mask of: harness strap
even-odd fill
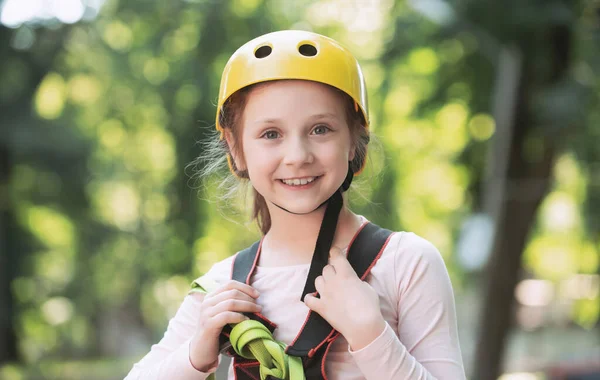
[[[254,271],[257,263],[258,257],[258,253],[262,244],[262,239],[253,244],[253,245],[241,251],[235,256],[233,265],[232,274],[232,279],[246,284],[250,284],[250,278]]]
[[[286,346],[283,342],[277,341],[273,338],[272,333],[263,323],[252,319],[228,326],[232,328],[229,337],[232,347],[236,354],[243,358],[251,360],[259,363],[259,372],[261,380],[265,380],[270,378],[296,380],[305,380],[303,364],[301,358],[288,355],[285,351]],[[201,277],[193,282],[192,287],[194,292],[208,293],[216,289],[218,285],[213,281],[205,277]],[[208,379],[213,380],[215,376],[211,375]]]
[[[381,255],[393,231],[382,228],[372,223],[366,223],[362,227],[351,243],[348,250],[347,259],[361,280],[364,280]],[[317,313],[309,311],[306,323],[292,344],[288,347],[287,352],[292,355],[297,356],[313,356],[320,347],[325,344],[327,340],[332,338],[336,331],[331,326],[328,322]]]
[[[315,283],[315,279],[322,274],[323,269],[328,263],[329,254],[333,241],[341,208],[343,205],[343,198],[341,192],[337,191],[331,198],[327,205],[317,238],[313,255],[306,282],[302,293],[301,300],[304,301],[304,298],[307,294],[316,293]]]
[[[259,313],[245,313],[251,319],[232,326],[226,326],[221,335],[221,343],[227,343],[221,351],[234,357],[234,369],[237,380],[264,380],[273,378],[293,380],[300,379],[326,379],[324,362],[331,346],[340,335],[319,314],[309,311],[305,324],[291,345],[286,348],[285,344],[274,339],[272,335],[276,325]],[[372,223],[366,223],[361,228],[349,246],[347,258],[360,279],[364,281],[379,258],[393,233]],[[255,269],[260,252],[261,240],[235,255],[232,271],[232,279],[248,284]],[[208,292],[214,285],[209,279],[202,277],[192,283],[193,291]]]

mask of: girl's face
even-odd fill
[[[353,159],[354,150],[348,125],[342,96],[330,87],[316,82],[297,80],[282,80],[267,83],[254,88],[249,95],[242,119],[242,144],[245,165],[252,185],[265,199],[295,213],[304,213],[311,212],[330,197],[342,184],[347,174],[349,161]]]

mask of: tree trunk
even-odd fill
[[[0,70],[4,70],[6,64],[15,59],[27,67],[26,87],[15,97],[0,102],[0,362],[17,361],[19,357],[14,320],[18,309],[12,294],[12,282],[21,272],[23,259],[30,250],[31,240],[16,219],[16,206],[9,196],[11,169],[20,153],[26,149],[28,152],[51,145],[28,138],[29,147],[19,144],[26,140],[21,137],[31,131],[22,132],[28,128],[34,129],[37,121],[31,119],[30,113],[32,100],[37,87],[47,73],[48,68],[61,47],[65,32],[60,29],[44,33],[44,42],[36,52],[30,51],[15,51],[10,44],[14,31],[0,24]]]
[[[561,136],[555,133],[555,137],[535,126],[531,106],[536,86],[532,50],[521,49],[526,55],[523,61],[523,73],[517,97],[514,130],[510,146],[507,177],[503,187],[503,196],[492,253],[487,269],[487,284],[483,295],[484,303],[481,315],[479,337],[474,362],[474,370],[472,378],[480,380],[496,380],[501,374],[507,337],[512,324],[515,288],[519,280],[523,252],[540,204],[547,193],[551,182],[551,173]],[[538,83],[537,86],[551,85],[563,79],[569,68],[571,29],[562,25],[548,29],[548,43],[551,48],[552,68],[546,83]],[[538,137],[542,148],[540,153],[534,160],[527,156],[526,143],[533,135]]]
[[[16,248],[15,243],[16,221],[15,223],[14,214],[8,192],[9,187],[10,169],[10,161],[9,152],[6,146],[0,144],[0,309],[2,312],[0,315],[0,363],[18,360],[15,327],[13,323],[14,309],[14,300],[12,295],[11,284],[16,274],[16,266],[14,261]]]

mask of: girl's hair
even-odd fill
[[[215,174],[229,161],[232,169],[240,180],[230,173],[220,179],[219,190],[225,190],[223,198],[231,198],[248,179],[248,172],[237,168],[232,156],[232,152],[245,167],[242,140],[242,116],[250,94],[258,86],[268,85],[268,82],[248,86],[236,92],[225,102],[219,115],[219,123],[222,128],[230,133],[234,144],[230,147],[225,138],[221,138],[221,134],[215,134],[203,147],[203,152],[191,165],[199,167],[198,175],[202,178]],[[361,112],[355,108],[355,102],[350,96],[334,87],[328,86],[337,94],[344,103],[345,114],[355,152],[354,158],[350,163],[350,167],[355,174],[364,166],[367,154],[367,146],[369,142],[369,133],[367,129],[365,120]],[[266,234],[271,226],[271,219],[265,198],[252,187],[253,200],[252,219],[256,221],[262,233]]]

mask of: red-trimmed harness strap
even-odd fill
[[[332,328],[321,316],[309,310],[306,321],[291,345],[287,347],[286,352],[291,355],[302,357],[305,370],[306,379],[316,379],[323,380],[327,379],[325,372],[325,361],[328,353],[334,341],[339,337],[339,333]],[[373,267],[381,256],[393,233],[372,223],[365,223],[357,233],[349,246],[347,258],[360,279],[365,280]],[[234,260],[232,271],[232,279],[249,284],[256,267],[260,253],[261,240],[237,254]],[[259,362],[238,357],[231,348],[228,337],[230,331],[224,330],[221,335],[222,352],[234,357],[234,371],[236,380],[260,380]],[[262,322],[272,332],[278,327],[261,314],[247,313],[248,317]]]

